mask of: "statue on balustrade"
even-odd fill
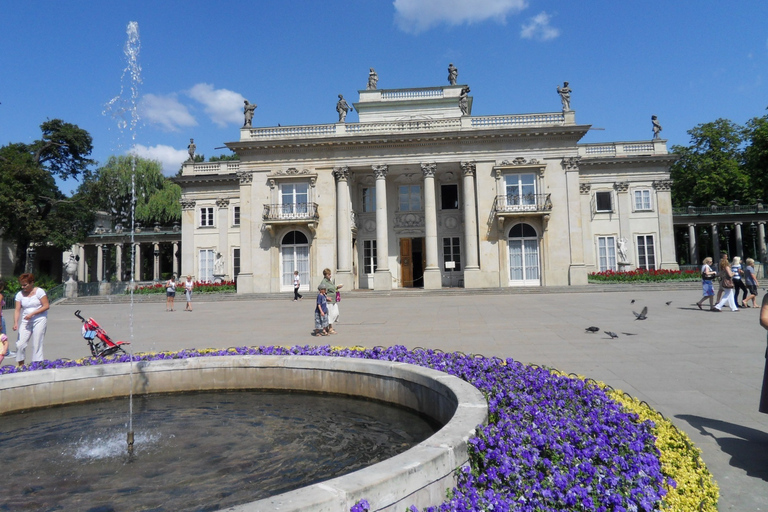
[[[458,70],[452,63],[450,63],[448,69],[448,80],[450,85],[456,85],[457,82]]]
[[[190,143],[188,146],[188,151],[189,157],[188,161],[190,162],[194,162],[195,158],[196,145],[194,143],[194,139],[190,138]]]
[[[657,117],[656,115],[652,115],[653,139],[660,139],[660,132],[662,131],[662,127],[658,121]]]
[[[252,127],[252,120],[254,116],[255,110],[258,106],[255,104],[251,104],[248,100],[244,100],[244,127]]]
[[[466,86],[461,89],[459,101],[459,105],[462,115],[468,115],[468,109],[469,111],[468,102],[468,95],[470,91],[469,86]]]
[[[336,106],[336,110],[339,115],[339,122],[345,122],[346,116],[349,110],[354,110],[343,97],[340,93],[338,96],[339,100]]]
[[[569,82],[565,81],[562,87],[558,86],[557,91],[560,96],[562,104],[562,110],[565,112],[571,110],[570,104],[571,96],[572,91],[569,86]]]
[[[373,90],[377,89],[378,76],[374,68],[370,68],[368,79],[367,88],[367,90]]]

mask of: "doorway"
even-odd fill
[[[423,288],[424,284],[424,269],[426,264],[424,246],[424,238],[400,238],[400,269],[401,283],[402,287],[413,288]]]

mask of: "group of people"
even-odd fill
[[[757,289],[759,285],[754,267],[754,261],[751,257],[745,260],[746,265],[742,265],[741,258],[737,256],[730,262],[727,254],[723,253],[716,272],[712,267],[713,261],[711,257],[705,258],[702,263],[701,273],[703,297],[696,303],[700,310],[705,300],[709,300],[711,311],[718,312],[722,311],[722,307],[727,303],[732,311],[737,311],[741,308],[756,308]],[[713,282],[716,278],[719,284],[716,300]],[[743,291],[742,301],[738,301],[739,291]],[[748,305],[751,300],[752,306]]]
[[[170,311],[174,311],[176,288],[178,285],[176,281],[176,276],[174,274],[166,283],[166,312]],[[191,275],[187,275],[186,280],[183,284],[185,292],[186,304],[184,311],[192,311],[192,293],[194,285]]]

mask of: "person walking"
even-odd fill
[[[18,366],[23,366],[25,362],[26,350],[27,346],[31,344],[32,353],[31,362],[43,361],[43,346],[47,325],[47,316],[50,305],[46,292],[41,288],[34,286],[35,278],[32,273],[23,273],[19,278],[20,289],[15,298],[16,304],[15,309],[13,330],[19,332],[19,337],[17,343],[17,360]]]
[[[293,281],[294,293],[294,297],[293,301],[296,301],[303,298],[303,296],[299,293],[300,285],[301,285],[300,280],[300,276],[298,270],[297,270],[295,271],[294,272]]]
[[[718,274],[710,267],[713,262],[712,257],[707,257],[702,261],[701,273],[703,296],[696,304],[700,310],[703,309],[702,304],[708,297],[711,311],[714,307],[714,290],[712,280]]]
[[[758,283],[754,266],[754,259],[750,258],[745,259],[746,266],[744,280],[748,290],[749,294],[744,300],[746,307],[750,307],[748,303],[752,300],[752,308],[756,308],[756,299],[758,292],[759,283]]]
[[[723,291],[723,296],[714,308],[713,311],[720,312],[723,305],[727,302],[732,312],[733,311],[739,311],[734,300],[734,285],[733,278],[734,274],[728,261],[727,257],[723,257],[720,262],[719,267],[719,275]]]
[[[320,285],[316,301],[316,307],[314,311],[314,323],[315,329],[313,333],[314,336],[326,336],[329,334],[326,332],[328,325],[328,309],[326,293],[327,295],[327,289],[322,285]]]
[[[192,303],[191,305],[192,297],[192,293],[194,285],[191,275],[187,275],[184,284],[186,303],[185,307],[185,311],[192,311]]]
[[[174,311],[174,307],[176,286],[176,281],[175,283],[176,276],[172,274],[172,277],[167,281],[166,286],[166,293],[167,297],[166,304],[166,311]]]
[[[731,264],[731,269],[733,273],[734,293],[734,300],[738,307],[746,308],[745,300],[748,294],[748,290],[742,278],[744,274],[744,271],[742,267],[740,257],[735,256]],[[739,291],[743,289],[743,295],[741,301],[739,301]]]
[[[331,270],[327,268],[323,270],[323,279],[318,288],[325,287],[327,292],[328,310],[328,323],[327,332],[330,334],[337,334],[333,327],[339,316],[339,309],[338,304],[341,298],[339,290],[344,286],[342,285],[336,285],[331,278]]]

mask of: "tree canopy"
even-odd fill
[[[700,207],[713,203],[724,205],[738,199],[743,205],[765,200],[768,187],[768,116],[751,119],[744,127],[726,119],[718,119],[712,122],[701,124],[688,131],[692,141],[689,146],[673,146],[672,151],[679,157],[671,168],[671,176],[674,181],[672,192],[673,204],[678,207],[686,206],[689,202]]]
[[[27,249],[31,243],[46,243],[64,250],[85,236],[93,222],[92,212],[80,196],[68,198],[63,195],[56,184],[55,177],[80,179],[89,177],[88,166],[94,163],[89,157],[92,150],[92,139],[88,132],[75,125],[56,119],[46,121],[41,126],[42,138],[30,144],[12,143],[0,148],[0,224],[3,228],[2,237],[16,244],[15,274],[22,273],[25,266]]]

